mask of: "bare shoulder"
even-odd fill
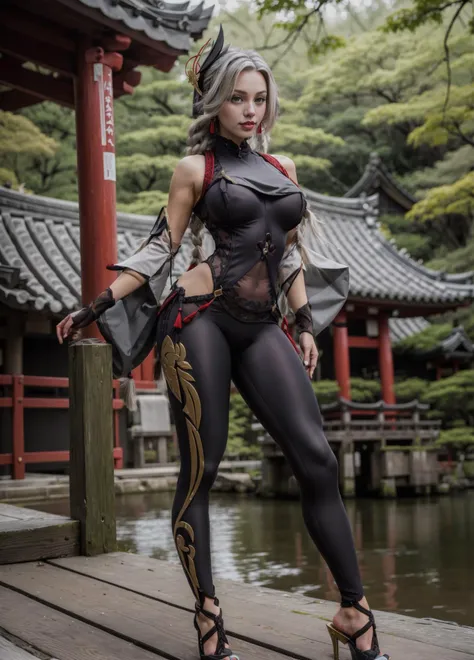
[[[273,155],[287,171],[293,181],[297,181],[296,167],[294,161],[290,157],[282,155]]]
[[[178,163],[174,171],[171,183],[171,191],[180,191],[191,190],[194,203],[199,199],[201,193],[205,172],[205,159],[204,155],[199,154],[184,156]]]
[[[175,177],[183,180],[187,179],[196,180],[203,176],[205,167],[205,159],[204,155],[198,154],[193,155],[189,155],[182,158],[178,163],[175,169]]]

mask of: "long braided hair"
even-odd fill
[[[278,89],[271,69],[262,57],[255,50],[245,50],[230,46],[226,46],[214,64],[206,71],[202,85],[203,94],[198,105],[199,116],[190,125],[188,134],[186,155],[203,154],[214,147],[215,137],[210,132],[210,121],[216,119],[221,106],[230,98],[238,76],[242,71],[253,70],[260,72],[265,78],[267,86],[267,97],[266,112],[262,122],[262,132],[249,139],[249,146],[256,151],[267,153],[270,137],[270,132],[276,122],[279,110]],[[195,265],[203,261],[203,223],[196,214],[192,213],[190,223],[193,247],[191,264]],[[303,247],[302,232],[309,224],[316,228],[317,220],[308,207],[297,231],[296,240],[301,249],[303,261],[307,261]]]

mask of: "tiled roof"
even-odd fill
[[[0,187],[0,301],[13,308],[29,309],[58,314],[65,313],[79,306],[81,286],[80,279],[79,216],[77,203],[19,193]],[[151,226],[151,218],[118,214],[118,242],[120,257],[128,257],[140,238],[148,232]],[[15,276],[16,284],[11,281]]]
[[[355,198],[365,194],[370,196],[376,193],[384,195],[403,211],[409,211],[417,200],[395,180],[383,163],[380,157],[377,153],[372,153],[362,176],[343,196],[347,198]],[[393,209],[387,208],[388,211]]]
[[[423,330],[431,325],[424,317],[414,317],[412,318],[390,318],[389,321],[390,335],[392,344],[395,344],[402,340]]]
[[[320,252],[337,261],[348,264],[350,268],[350,298],[369,301],[388,301],[413,306],[431,308],[438,306],[454,307],[474,299],[474,272],[451,274],[428,269],[410,257],[406,251],[397,249],[393,241],[387,240],[380,231],[377,207],[378,195],[353,199],[329,197],[308,190],[304,190],[311,207],[321,224],[319,241],[309,241],[315,251]]]
[[[203,1],[192,7],[190,2],[172,3],[159,0],[77,0],[88,7],[98,10],[108,18],[124,23],[128,28],[137,32],[142,32],[155,41],[162,41],[172,48],[188,52],[191,46],[191,38],[195,39],[201,36],[203,32],[207,27],[213,12],[213,6],[204,7]]]
[[[79,217],[77,203],[19,193],[0,187],[0,302],[14,308],[39,310],[60,315],[78,306],[80,299]],[[350,299],[399,302],[401,307],[415,304],[419,307],[454,307],[474,298],[474,273],[450,275],[426,269],[387,241],[378,230],[375,203],[377,198],[357,199],[331,198],[306,190],[306,194],[312,209],[322,222],[319,241],[310,243],[312,248],[336,260],[349,264],[351,281]],[[154,221],[154,217],[117,213],[119,259],[131,254],[139,242],[149,231]],[[192,245],[188,234],[174,262],[174,277],[186,269],[190,261]],[[206,253],[212,251],[212,240],[208,234],[203,241]]]

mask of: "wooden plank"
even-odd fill
[[[38,660],[38,656],[34,656],[23,649],[18,647],[8,640],[1,636],[0,637],[0,660]]]
[[[197,660],[197,635],[192,624],[192,616],[180,607],[167,605],[109,584],[50,565],[29,563],[0,566],[0,585],[11,588],[44,604],[52,607],[143,648],[159,653],[173,660]],[[230,639],[233,648],[247,660],[287,660],[288,656],[241,640]],[[320,645],[312,642],[310,655],[300,657],[304,660],[312,660],[316,657],[325,657],[329,648],[328,644]]]
[[[47,520],[51,522],[64,522],[72,519],[59,515],[19,506],[4,503],[0,503],[0,520],[5,518],[20,520]]]
[[[71,517],[79,521],[81,526],[81,554],[86,555],[93,555],[116,550],[116,529],[113,451],[113,416],[112,357],[111,346],[107,344],[87,344],[82,341],[69,346],[70,420],[70,505]]]
[[[275,590],[237,583],[231,580],[215,579],[216,591],[223,607],[228,631],[236,636],[271,644],[304,657],[313,657],[309,647],[311,643],[330,644],[323,622],[330,621],[337,608],[337,604]],[[179,565],[131,553],[113,553],[93,558],[78,557],[67,559],[54,560],[50,563],[126,588],[155,599],[189,609],[191,604],[189,588]],[[427,660],[442,656],[444,660],[472,659],[474,655],[474,628],[379,611],[375,612],[382,649],[393,657],[408,659]]]
[[[63,523],[52,523],[46,520],[12,520],[8,523],[2,523],[0,527],[0,564],[4,564],[39,560],[58,557],[65,557],[79,554],[79,522],[66,519]]]
[[[136,646],[60,612],[12,590],[0,587],[0,626],[11,634],[21,639],[48,656],[60,660],[120,660],[158,660],[163,657]],[[14,656],[7,656],[4,660],[13,660]],[[3,660],[0,651],[0,659]]]

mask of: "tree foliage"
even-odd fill
[[[397,352],[410,352],[414,350],[421,351],[428,351],[433,349],[451,333],[452,329],[452,325],[448,323],[441,324],[433,324],[419,332],[403,339],[396,344],[396,348]]]
[[[424,395],[423,400],[431,404],[431,406],[441,413],[446,427],[452,426],[459,420],[468,426],[474,426],[474,370],[462,370],[451,376],[431,383]]]
[[[461,448],[474,444],[474,427],[466,426],[461,426],[459,427],[441,431],[436,443],[441,446],[454,446],[458,448]]]
[[[394,388],[397,403],[402,403],[412,401],[416,399],[420,400],[426,391],[429,384],[426,380],[419,378],[412,378],[399,382],[395,383]]]

